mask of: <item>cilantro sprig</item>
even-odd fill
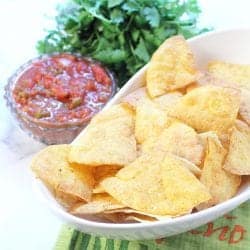
[[[117,76],[120,87],[140,68],[147,63],[150,57],[157,47],[167,38],[173,35],[182,34],[187,38],[209,30],[197,28],[197,21],[200,11],[196,0],[98,0],[72,0],[64,6],[60,8],[56,20],[57,26],[55,30],[48,31],[47,37],[37,43],[37,48],[40,53],[64,52],[64,51],[80,53],[96,59],[108,66]]]

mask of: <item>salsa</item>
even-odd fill
[[[44,121],[51,123],[82,122],[87,120],[92,117],[95,113],[101,109],[111,96],[113,91],[113,80],[110,74],[98,63],[89,59],[79,57],[69,54],[59,54],[42,58],[30,64],[21,74],[17,80],[13,92],[13,96],[18,108],[32,117]]]

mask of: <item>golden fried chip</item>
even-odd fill
[[[109,214],[121,213],[131,215],[142,215],[147,216],[155,220],[161,221],[164,220],[168,220],[174,217],[175,216],[164,215],[166,216],[157,215],[140,211],[131,208],[125,207],[127,208],[121,208],[110,210],[104,211],[104,213]],[[189,213],[191,212],[190,210]]]
[[[80,202],[82,202],[82,199],[73,195],[66,193],[60,190],[61,191],[50,189],[53,193],[56,199],[59,203],[61,205],[66,209],[68,210],[69,209],[73,206]]]
[[[80,203],[75,206],[71,208],[70,212],[73,214],[81,215],[86,214],[96,214],[101,213],[105,211],[115,209],[124,208],[125,206],[121,204],[112,197],[109,195],[105,193],[101,193],[103,194],[94,194],[91,201],[88,203]]]
[[[213,86],[205,86],[194,89],[181,98],[179,102],[169,111],[169,114],[178,119],[183,121],[191,126],[199,132],[204,132],[212,130],[219,134],[227,134],[229,129],[233,126],[239,109],[240,101],[240,91],[230,88],[219,87]]]
[[[108,219],[113,222],[118,223],[138,222],[149,222],[158,221],[153,217],[152,217],[145,215],[135,213],[131,213],[127,214],[127,213],[120,212],[118,213],[109,213],[104,214],[104,217]]]
[[[134,115],[135,115],[133,107],[130,104],[126,103],[120,103],[122,104],[117,104],[112,106],[107,109],[105,109],[103,110],[93,117],[90,124],[91,126],[87,126],[89,127],[94,126],[92,125],[102,124],[106,122],[113,121],[116,119],[123,119],[127,121],[127,123],[132,124],[134,123]]]
[[[197,72],[195,68],[194,62],[194,58],[190,49],[184,38],[181,36],[175,36],[168,39],[156,50],[151,59],[149,63],[146,75],[146,86],[149,94],[151,98],[162,95],[170,91],[178,89],[183,87],[196,80],[196,76]]]
[[[104,193],[105,191],[100,184],[100,182],[104,179],[108,177],[115,176],[115,175],[119,170],[122,167],[118,166],[111,166],[107,165],[109,166],[98,166],[93,169],[93,173],[95,180],[95,185],[93,191],[93,193],[97,194],[100,193]]]
[[[121,102],[124,103],[128,103],[135,108],[136,108],[136,107],[140,102],[142,100],[145,98],[148,98],[147,94],[146,89],[145,87],[140,87],[142,88],[139,88],[132,92],[126,96],[122,98]]]
[[[210,200],[204,203],[200,204],[197,208],[199,210],[207,208],[220,203],[229,199],[235,195],[242,179],[239,176],[229,173],[222,168],[224,159],[226,154],[226,150],[223,147],[218,138],[215,134],[207,134],[207,141],[206,154],[200,180],[208,189],[212,197]]]
[[[241,98],[240,102],[239,113],[242,119],[250,125],[250,90],[244,88],[239,86],[236,84],[226,81],[222,79],[217,78],[208,73],[206,73],[201,76],[198,81],[197,86],[206,85],[213,85],[223,87],[227,87],[236,88],[241,91]]]
[[[212,85],[220,87],[238,88],[239,87],[235,84],[231,82],[224,79],[219,78],[208,72],[202,72],[204,73],[200,73],[196,83],[197,87],[202,86]]]
[[[246,65],[229,63],[218,61],[213,61],[208,64],[208,70],[212,75],[213,76],[232,83],[237,86],[242,87],[243,87],[250,90],[250,65]]]
[[[82,134],[78,138],[71,147],[69,158],[70,162],[75,162],[91,166],[106,165],[117,165],[121,166],[131,163],[136,157],[136,142],[134,134],[134,113],[124,105],[116,105],[97,115]]]
[[[167,116],[167,113],[156,106],[152,101],[148,99],[144,99],[136,108],[135,132],[135,137],[136,135],[137,142],[142,143],[149,138],[151,138],[157,136],[161,133],[163,129],[170,125],[174,120],[173,118]]]
[[[128,214],[126,215],[125,213],[124,220],[125,222],[128,221],[145,222],[143,223],[147,222],[151,222],[158,221],[154,218],[149,216],[133,213],[132,214]]]
[[[153,102],[156,103],[159,108],[165,110],[169,110],[173,105],[177,103],[178,99],[179,100],[181,96],[182,98],[182,93],[177,91],[174,91],[152,99]]]
[[[46,148],[40,151],[33,159],[31,164],[31,168],[38,178],[42,180],[47,186],[53,190],[60,200],[64,200],[67,204],[67,199],[72,200],[82,199],[88,201],[91,199],[92,191],[94,184],[94,178],[89,168],[83,166],[79,166],[75,164],[71,164],[67,161],[68,155],[70,151],[71,145],[54,145]]]
[[[235,121],[235,127],[240,131],[244,131],[242,132],[248,133],[249,129],[249,127],[245,122],[238,119]]]
[[[142,144],[142,152],[150,153],[150,152],[155,150],[157,151],[168,152],[176,155],[180,157],[184,158],[197,165],[200,165],[203,155],[203,147],[197,134],[194,129],[183,123],[179,122],[175,122],[167,128],[162,131],[162,133],[158,135],[158,137],[153,136]]]
[[[189,213],[193,207],[211,198],[207,190],[191,172],[184,167],[184,162],[179,160],[174,156],[170,154],[162,157],[156,152],[149,155],[143,155],[135,160],[133,167],[129,166],[127,167],[131,169],[131,174],[124,168],[119,171],[116,176],[104,179],[101,184],[106,191],[108,193],[121,203],[129,207],[140,211],[157,215],[167,215],[174,216]]]
[[[98,166],[93,169],[93,174],[96,181],[98,183],[105,178],[113,176],[122,168],[120,166],[112,165],[114,166],[106,165],[108,166],[104,165],[102,166]]]
[[[250,130],[248,127],[240,128],[239,126],[236,128],[234,128],[231,137],[230,142],[229,151],[226,158],[224,166],[224,169],[230,172],[231,173],[239,175],[250,175]]]
[[[208,142],[208,138],[212,139],[217,145],[220,145],[221,143],[216,133],[212,131],[208,131],[208,132],[201,133],[198,135],[202,143],[204,150],[207,150]]]
[[[239,113],[242,119],[249,125],[250,125],[250,91],[248,90],[242,89],[241,92],[241,101],[239,111]]]
[[[120,212],[116,212],[108,211],[105,212],[101,215],[106,219],[107,219],[112,222],[117,223],[139,222],[149,222],[158,221],[168,220],[172,217],[166,216],[154,216],[156,215],[150,216],[143,213],[137,213],[136,210],[131,209],[127,209],[130,211],[128,212],[124,212],[123,213],[124,209],[118,209],[116,210],[120,210]]]
[[[200,87],[199,83],[195,82],[191,84],[186,87],[186,93],[187,93],[198,87]]]
[[[105,193],[105,191],[101,185],[99,184],[101,183],[99,183],[95,185],[93,189],[93,194],[96,194]]]

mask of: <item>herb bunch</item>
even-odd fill
[[[38,53],[66,52],[76,52],[93,58],[100,61],[107,66],[116,74],[120,87],[140,68],[149,61],[152,54],[161,43],[167,38],[173,35],[179,34],[183,34],[185,38],[188,38],[206,31],[209,29],[201,29],[197,27],[197,21],[200,11],[196,0],[96,0],[71,0],[59,9],[56,18],[56,29],[49,31],[46,37],[37,44]]]

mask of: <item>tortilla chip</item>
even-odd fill
[[[248,133],[249,129],[248,123],[247,125],[245,122],[238,119],[235,121],[235,127],[240,131],[244,131],[242,132]]]
[[[213,139],[214,142],[215,140],[216,144],[220,145],[221,143],[221,142],[218,137],[216,133],[213,131],[209,131],[207,132],[206,132],[198,134],[199,137],[202,143],[204,150],[207,150],[208,142],[208,138]]]
[[[130,165],[120,170],[115,177],[106,178],[100,183],[107,192],[121,203],[136,210],[157,215],[167,215],[174,216],[188,213],[193,207],[211,198],[207,190],[185,166],[183,161],[178,160],[175,156],[169,155],[159,157],[159,154],[156,152],[149,155],[144,155],[138,158],[132,164],[132,168]],[[126,168],[130,168],[131,174],[129,172]]]
[[[229,129],[233,126],[236,119],[239,108],[240,100],[240,92],[236,89],[220,87],[210,86],[204,86],[202,87],[196,88],[185,95],[180,100],[169,112],[169,114],[178,119],[186,123],[195,129],[199,132],[204,132],[212,130],[219,134],[227,134]]]
[[[208,189],[212,197],[210,200],[204,203],[200,204],[197,208],[199,210],[207,208],[220,203],[229,199],[235,195],[241,182],[241,178],[239,176],[229,173],[222,168],[224,159],[226,154],[226,150],[223,147],[218,138],[214,133],[211,137],[208,134],[207,141],[206,154],[200,180]]]
[[[176,155],[180,157],[184,158],[197,165],[200,165],[203,157],[203,147],[197,134],[194,129],[183,123],[175,122],[167,128],[163,130],[163,132],[157,137],[153,136],[148,140],[142,144],[142,152],[150,153],[150,152],[155,150],[157,151],[168,152]]]
[[[101,185],[100,184],[99,182],[98,185],[97,183],[93,189],[93,194],[96,194],[105,193],[105,191]]]
[[[219,78],[208,72],[204,72],[200,74],[199,75],[199,76],[196,83],[197,86],[203,86],[212,85],[220,87],[238,88],[239,87],[235,84],[225,79],[223,79]]]
[[[136,157],[136,142],[134,134],[134,113],[124,105],[115,105],[96,116],[86,129],[72,146],[70,151],[69,158],[70,162],[75,162],[91,166],[108,165],[117,165],[121,166],[131,163]]]
[[[127,123],[132,124],[134,123],[134,117],[135,115],[133,107],[127,103],[120,103],[122,104],[117,104],[112,106],[107,109],[105,109],[100,112],[92,118],[90,125],[88,127],[99,124],[100,125],[106,122],[113,121],[117,119],[123,119],[127,121]],[[78,136],[81,137],[81,136],[82,135]]]
[[[157,97],[151,100],[158,105],[156,106],[160,108],[160,109],[168,111],[174,105],[175,105],[180,98],[181,97],[183,96],[181,92],[177,91],[172,91],[174,92],[170,92],[161,96]]]
[[[126,96],[122,98],[121,102],[124,103],[128,103],[135,108],[137,107],[141,100],[145,99],[143,98],[148,98],[146,88],[144,87],[140,87],[142,88],[139,88],[132,92]]]
[[[236,128],[234,128],[231,136],[229,150],[225,161],[224,168],[226,170],[233,174],[242,175],[250,175],[250,130],[248,127],[243,128],[239,128],[239,126]]]
[[[119,223],[139,222],[151,222],[158,221],[155,218],[148,216],[140,214],[132,213],[127,214],[122,212],[118,213],[112,213],[104,214],[104,217],[112,221],[112,222]]]
[[[68,155],[70,151],[71,145],[54,145],[46,148],[40,151],[33,159],[31,164],[31,168],[38,178],[42,180],[49,188],[51,188],[59,200],[64,200],[67,205],[67,200],[83,200],[88,201],[91,199],[92,191],[94,184],[94,178],[91,171],[88,167],[80,166],[75,164],[71,164],[67,161]]]
[[[118,166],[98,166],[93,169],[93,173],[95,180],[95,185],[93,191],[94,194],[105,193],[105,191],[101,185],[100,186],[100,182],[104,179],[108,177],[115,176],[115,175],[119,170],[122,167]]]
[[[94,214],[103,213],[104,211],[121,208],[124,208],[125,206],[121,204],[112,197],[109,195],[105,193],[101,193],[103,194],[94,194],[92,198],[92,201],[88,203],[80,203],[75,206],[71,208],[70,212],[73,214],[81,215],[88,214]]]
[[[243,121],[244,120],[249,126],[250,124],[250,91],[248,90],[243,90],[242,88],[241,93],[241,101],[239,111],[239,113]]]
[[[98,183],[105,178],[113,176],[122,168],[119,166],[114,165],[112,166],[108,166],[110,165],[106,166],[105,165],[103,166],[98,166],[93,169],[93,174],[96,181]]]
[[[51,188],[51,193],[52,191],[56,199],[59,203],[61,205],[66,209],[70,209],[70,208],[78,203],[83,201],[82,199],[76,196],[67,193],[61,192],[63,191],[53,190]]]
[[[199,83],[195,82],[191,84],[186,87],[186,93],[187,93],[193,90],[198,87],[200,87]]]
[[[144,223],[147,222],[151,222],[158,221],[154,218],[149,216],[138,214],[131,213],[133,214],[129,214],[125,216],[124,217],[124,221],[129,221],[144,222]]]
[[[162,95],[170,91],[178,89],[184,87],[190,83],[195,81],[197,72],[195,68],[194,58],[190,49],[185,39],[181,36],[175,36],[168,39],[156,50],[151,59],[148,65],[146,76],[146,86],[149,94],[151,98]]]
[[[241,98],[240,102],[239,113],[242,119],[250,125],[250,90],[244,89],[246,88],[241,87],[236,84],[226,81],[222,79],[217,78],[208,73],[206,73],[201,76],[198,81],[197,86],[206,85],[213,85],[223,87],[228,87],[235,88],[241,91]]]
[[[213,76],[218,78],[232,83],[237,86],[245,88],[250,90],[250,65],[246,65],[229,63],[218,61],[213,61],[208,64],[208,70],[212,75]]]
[[[123,209],[117,209],[117,211],[121,210],[118,212],[107,211],[101,215],[104,217],[114,223],[120,223],[139,222],[152,222],[160,220],[162,221],[165,220],[169,220],[170,218],[171,217],[165,216],[158,216],[162,219],[158,219],[154,216],[149,216],[142,213],[139,213],[133,212],[137,210],[129,209],[128,208],[129,212],[122,212],[125,210]],[[127,210],[126,208],[125,211]]]
[[[168,117],[166,112],[157,107],[155,103],[148,99],[144,99],[136,108],[135,132],[135,135],[138,143],[142,143],[149,138],[158,136],[163,130],[165,128],[171,124],[174,120],[173,118],[169,117]]]
[[[149,217],[155,220],[161,221],[165,220],[169,220],[173,218],[175,216],[171,216],[167,215],[166,216],[156,215],[153,214],[140,211],[126,207],[127,208],[121,208],[110,210],[104,212],[105,214],[109,214],[122,213],[130,215],[130,214],[137,215],[144,215]],[[191,213],[191,209],[188,213],[188,214]]]

